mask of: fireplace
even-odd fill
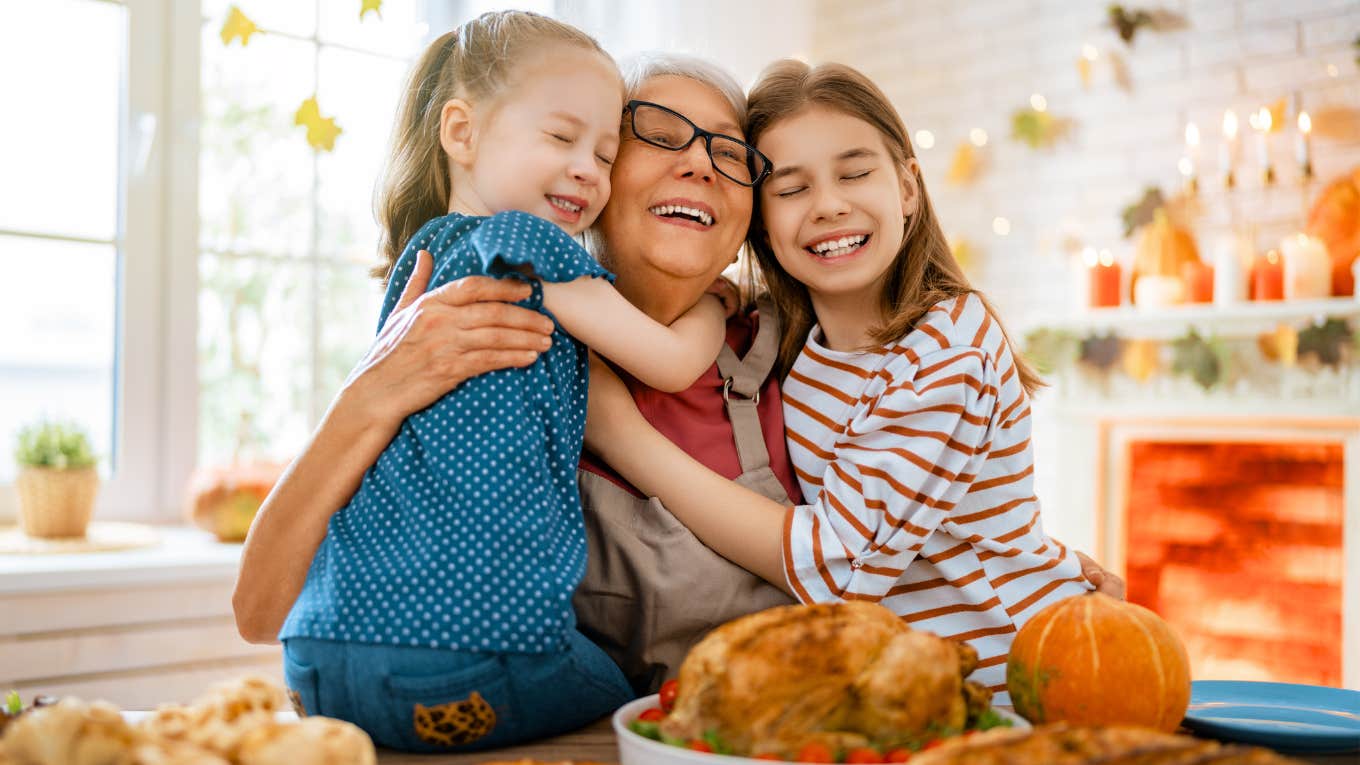
[[[1195,678],[1258,680],[1340,686],[1342,681],[1344,537],[1344,451],[1342,442],[1186,441],[1138,440],[1127,444],[1124,555],[1129,600],[1161,614],[1185,640]]]

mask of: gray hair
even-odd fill
[[[735,77],[719,66],[694,55],[663,52],[646,52],[629,57],[621,65],[626,91],[626,98],[632,100],[645,83],[658,76],[675,76],[694,80],[713,89],[726,100],[735,113],[738,124],[745,124],[747,97]]]

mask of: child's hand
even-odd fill
[[[730,318],[735,315],[740,308],[740,296],[738,288],[727,278],[720,276],[706,289],[706,293],[717,297],[723,305],[726,317]]]
[[[1097,592],[1122,600],[1126,598],[1126,586],[1121,577],[1103,568],[1099,563],[1080,551],[1075,551],[1082,568],[1082,573],[1088,582],[1095,587]]]

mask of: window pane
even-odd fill
[[[88,430],[105,472],[110,467],[112,454],[117,278],[117,255],[113,246],[0,236],[0,322],[0,426],[0,484],[14,480],[13,448],[17,429],[42,417],[73,419]]]
[[[420,50],[428,28],[417,15],[417,3],[413,0],[384,0],[381,7],[381,16],[369,11],[361,21],[359,14],[362,4],[357,0],[353,2],[331,2],[320,4],[319,34],[323,43],[337,44],[368,51],[379,52],[400,57],[410,57]]]
[[[372,343],[375,336],[383,292],[380,281],[368,276],[366,267],[354,265],[322,268],[319,314],[320,326],[320,365],[317,396],[318,416],[338,391],[347,376]]]
[[[385,162],[390,132],[407,69],[407,63],[387,58],[323,46],[319,61],[319,99],[336,117],[344,132],[337,141],[335,151],[318,156],[319,190],[319,250],[358,263],[374,265],[379,233],[373,210],[374,191]]]
[[[243,3],[238,0],[203,0],[202,7],[206,22],[218,35],[227,17],[230,5],[244,6],[240,9],[262,30],[286,33],[292,35],[309,37],[315,32],[317,3],[310,0],[285,0],[281,2],[267,2]],[[341,0],[323,0],[327,3],[350,4]],[[261,38],[252,36],[249,43],[251,47]],[[358,0],[354,0],[354,5],[358,7]]]
[[[117,226],[120,82],[124,72],[125,9],[117,4],[84,0],[48,0],[12,5],[0,26],[0,69],[7,115],[0,122],[0,227],[113,241]]]
[[[314,174],[313,151],[306,141],[304,128],[294,125],[294,114],[303,101],[314,93],[315,45],[277,36],[254,36],[247,47],[223,46],[215,26],[204,25],[202,41],[202,115],[199,192],[202,248],[213,251],[255,252],[297,256],[310,254],[313,208],[310,199]],[[330,108],[322,103],[323,114]]]
[[[283,459],[291,457],[307,437],[310,425],[308,392],[311,386],[311,304],[310,269],[304,262],[220,256],[204,253],[200,258],[199,333],[200,415],[199,463],[209,465],[238,459],[268,458]]]

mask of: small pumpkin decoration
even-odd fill
[[[1138,725],[1172,733],[1178,727],[1188,707],[1191,690],[1189,661],[1182,641],[1164,620],[1148,609],[1098,593],[1093,593],[1064,599],[1043,609],[1020,629],[1012,645],[1007,666],[1007,686],[1016,711],[1034,724],[1062,721],[1080,725]]]
[[[1180,280],[1187,265],[1201,263],[1193,236],[1185,229],[1173,224],[1164,208],[1158,208],[1155,212],[1152,222],[1142,227],[1135,255],[1130,298],[1135,298],[1137,294],[1136,284],[1141,277],[1150,276]]]
[[[245,539],[255,515],[282,473],[282,465],[270,463],[249,463],[207,468],[195,472],[190,484],[187,513],[191,521],[200,528],[214,534],[220,542],[239,542]]]
[[[1355,281],[1352,272],[1352,264],[1360,254],[1360,167],[1330,184],[1323,190],[1314,204],[1308,219],[1307,232],[1324,241],[1331,259],[1332,294],[1336,296],[1349,296],[1355,293]]]

